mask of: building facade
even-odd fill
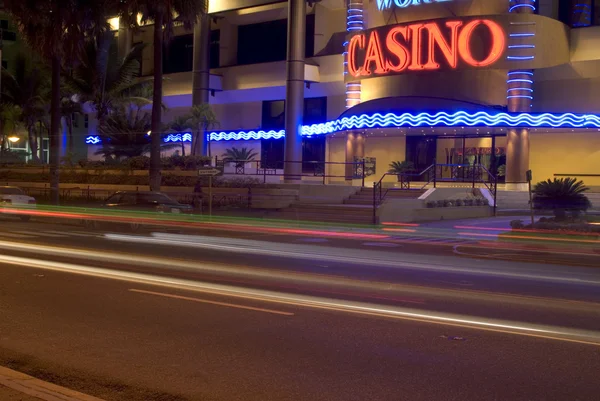
[[[285,142],[299,142],[304,173],[310,174],[317,162],[327,161],[326,173],[330,182],[343,182],[352,175],[343,163],[367,158],[375,162],[375,170],[366,183],[378,181],[394,161],[411,161],[419,171],[433,164],[480,164],[499,175],[508,188],[523,188],[527,170],[532,170],[534,182],[567,175],[580,177],[589,185],[600,185],[600,40],[600,0],[331,0],[302,4],[295,0],[288,3],[237,2],[227,10],[210,6],[210,41],[203,49],[210,59],[209,100],[221,124],[210,136],[212,155],[221,156],[229,147],[247,148],[259,153],[262,166],[275,166],[299,155],[286,152]],[[164,68],[168,78],[164,87],[165,122],[187,112],[192,105],[193,33],[178,27],[165,53]],[[147,42],[142,63],[142,75],[152,74],[152,29],[143,29],[127,37],[129,44]],[[302,90],[293,84],[293,60],[289,60],[290,49],[304,56]],[[171,135],[164,140],[183,140],[184,136]],[[303,125],[292,133],[299,117]],[[298,91],[304,102],[297,105]]]

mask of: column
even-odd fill
[[[527,188],[526,172],[529,168],[529,154],[530,142],[528,129],[510,128],[507,132],[507,148],[506,185],[507,189],[522,190]],[[533,70],[522,69],[509,71],[507,82],[507,107],[509,112],[514,113],[531,112],[533,97]],[[527,45],[535,34],[535,25],[520,24],[511,26],[509,45]],[[509,13],[516,13],[531,14],[535,12],[535,0],[509,0]],[[509,51],[508,60],[525,61],[530,60],[534,57],[530,48],[519,46]]]
[[[119,18],[119,24],[117,42],[117,48],[119,60],[123,60],[127,54],[131,51],[132,43],[132,31],[123,18]]]
[[[210,81],[210,17],[205,10],[199,17],[194,27],[193,38],[193,62],[192,85],[192,106],[209,103]],[[206,132],[200,132],[195,139],[192,150],[192,154],[199,155],[207,155]],[[208,2],[204,2],[206,7]]]
[[[345,179],[349,182],[353,180],[356,168],[356,165],[350,163],[355,163],[356,158],[361,158],[365,157],[365,137],[362,132],[354,131],[350,131],[347,133],[346,152],[346,156]]]
[[[359,31],[364,30],[364,9],[363,0],[346,0],[347,18],[347,30],[348,34]],[[346,108],[350,108],[360,103],[361,101],[361,85],[360,81],[355,81],[346,83]],[[344,74],[347,75],[347,53],[345,48],[344,51]],[[344,47],[348,44],[344,43]]]
[[[284,181],[289,182],[300,182],[302,171],[302,138],[301,134],[304,104],[304,83],[306,16],[306,0],[288,0],[288,9],[287,50],[286,72],[287,76],[286,87],[285,118],[285,150]]]

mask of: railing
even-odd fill
[[[361,179],[363,187],[366,174],[366,163],[364,160],[357,162],[337,162],[315,161],[301,161],[293,162],[287,161],[243,160],[221,159],[215,156],[215,167],[222,168],[225,175],[262,177],[264,184],[269,177],[278,176],[288,179],[298,179],[319,177],[325,186],[328,178],[339,178],[344,180]],[[284,174],[284,167],[290,164],[301,164],[301,172],[298,174]],[[327,167],[339,167],[343,167],[343,173],[337,174],[327,173]]]
[[[420,191],[432,184],[436,189],[438,182],[458,182],[471,184],[474,189],[477,184],[483,184],[489,190],[493,197],[493,201],[494,215],[496,215],[497,201],[497,197],[498,177],[490,172],[491,171],[482,165],[458,164],[433,164],[419,173],[385,173],[378,182],[374,183],[373,190],[373,224],[377,224],[377,208],[381,205],[392,188],[383,189],[383,183],[384,179],[389,176],[397,176],[400,183],[400,188],[404,190],[411,190],[411,182],[418,182]]]

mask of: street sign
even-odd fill
[[[201,176],[215,176],[223,174],[222,170],[216,168],[210,167],[203,167],[198,170],[198,175]]]

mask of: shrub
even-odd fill
[[[469,198],[465,200],[465,206],[474,206],[475,204],[475,199],[471,198]]]
[[[126,165],[129,169],[134,170],[145,170],[149,169],[150,165],[150,158],[146,156],[135,156],[137,157],[132,157],[125,160]]]
[[[437,205],[436,201],[427,201],[426,203],[426,207],[429,208],[435,208]]]
[[[414,171],[415,167],[413,163],[409,161],[405,161],[399,162],[400,161],[395,161],[391,163],[390,162],[388,172],[394,174],[401,174],[410,172]]]
[[[449,200],[444,200],[444,207],[452,207],[453,205],[453,201]]]
[[[514,229],[522,229],[524,228],[524,224],[522,220],[512,220],[510,223],[511,228]]]
[[[439,207],[444,207],[445,205],[445,201],[443,200],[440,200],[436,201],[436,206]]]
[[[568,212],[579,213],[588,209],[591,205],[590,201],[584,193],[589,190],[582,181],[578,181],[574,178],[564,178],[544,181],[536,184],[533,190],[533,207],[537,209],[552,210],[557,220],[564,220]]]
[[[458,199],[455,201],[455,205],[458,207],[461,207],[465,205],[465,203],[462,199]]]

